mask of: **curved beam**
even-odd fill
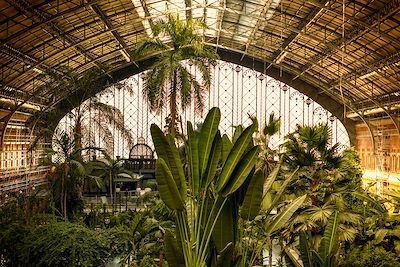
[[[332,98],[324,92],[321,92],[321,89],[301,79],[297,79],[293,80],[294,75],[284,71],[277,67],[273,66],[265,72],[265,66],[263,61],[246,56],[241,60],[243,53],[224,50],[219,48],[218,50],[221,60],[241,65],[265,74],[275,79],[285,83],[312,99],[318,103],[341,121],[345,127],[349,135],[350,142],[353,146],[355,143],[355,123],[349,119],[345,119],[345,115],[343,109],[343,105]],[[139,66],[129,66],[113,72],[111,75],[114,80],[118,81],[139,73],[145,70],[151,66],[155,59],[151,58],[137,62]]]
[[[218,48],[218,53],[221,59],[222,60],[244,66],[265,74],[290,86],[312,99],[319,104],[342,122],[348,133],[351,145],[354,145],[356,140],[355,126],[355,122],[345,117],[343,105],[335,100],[325,92],[319,88],[304,80],[298,79],[293,80],[294,75],[286,71],[274,66],[265,71],[265,65],[263,61],[246,56],[241,60],[243,54],[239,51],[235,52]],[[113,78],[113,83],[122,80],[139,73],[149,68],[154,62],[154,57],[135,62],[138,64],[136,65],[130,64],[120,69],[114,71],[108,74]],[[65,109],[65,106],[62,101],[57,105],[61,108]],[[353,111],[357,112],[355,109],[350,107]],[[70,110],[63,110],[66,113]],[[59,119],[63,117],[62,115]]]

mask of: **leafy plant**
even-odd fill
[[[108,250],[108,244],[106,236],[103,231],[95,231],[78,224],[59,222],[52,222],[45,224],[36,226],[16,225],[13,224],[8,226],[7,230],[3,231],[0,236],[2,250],[2,254],[7,256],[11,260],[13,265],[8,266],[92,266],[104,266],[109,260],[111,255]]]
[[[197,34],[197,30],[205,28],[205,24],[198,23],[190,19],[184,21],[179,18],[179,15],[167,14],[167,20],[158,20],[151,26],[151,30],[154,37],[146,40],[137,48],[133,55],[136,58],[155,54],[156,59],[150,70],[145,73],[144,80],[144,92],[149,104],[151,110],[160,112],[167,102],[169,105],[170,116],[168,122],[170,134],[175,137],[176,127],[178,112],[178,103],[180,102],[182,109],[186,107],[194,100],[196,110],[202,111],[203,105],[203,95],[210,85],[210,80],[209,65],[214,62],[218,57],[214,49],[206,47],[202,41],[202,37]],[[184,62],[184,60],[188,60],[194,66],[201,77],[197,78]],[[169,41],[162,41],[166,37]]]
[[[68,215],[72,215],[83,208],[82,197],[82,191],[83,181],[86,171],[83,163],[79,160],[81,149],[77,149],[75,145],[74,139],[65,132],[62,132],[53,136],[53,148],[47,148],[41,162],[42,165],[49,166],[50,170],[48,175],[50,182],[54,201],[65,221],[68,219]]]
[[[173,137],[169,134],[164,135],[158,126],[152,124],[151,131],[158,158],[156,164],[156,176],[160,197],[169,208],[175,212],[176,232],[175,236],[172,231],[166,231],[164,239],[167,259],[170,266],[202,266],[220,264],[232,264],[236,261],[240,263],[240,256],[232,258],[232,251],[239,252],[234,250],[241,241],[238,235],[238,220],[252,221],[260,211],[265,178],[263,172],[255,168],[259,150],[258,146],[254,146],[252,137],[258,126],[257,121],[253,118],[253,123],[245,129],[238,126],[232,141],[225,135],[221,137],[218,130],[220,118],[220,112],[218,108],[212,108],[206,117],[200,131],[193,130],[192,124],[188,122],[188,135],[183,149],[184,157],[180,157]],[[270,220],[269,226],[266,230],[266,236],[279,229],[290,217],[298,206],[303,202],[305,197],[301,197],[291,204],[274,218]],[[248,264],[247,258],[242,264]]]
[[[108,185],[109,191],[113,205],[116,197],[115,186],[115,181],[119,178],[127,178],[133,181],[135,178],[135,174],[128,170],[123,167],[123,159],[113,159],[109,154],[102,150],[103,157],[89,162],[87,167],[89,172],[88,176],[92,178],[96,181],[99,188],[103,185]]]
[[[381,267],[389,267],[400,266],[400,259],[397,253],[394,253],[390,251],[386,251],[383,247],[370,245],[366,244],[361,247],[357,247],[351,250],[346,257],[344,261],[340,266],[347,267],[368,267],[372,266]]]

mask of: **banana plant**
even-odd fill
[[[150,129],[158,158],[156,162],[156,176],[160,197],[168,207],[175,212],[176,228],[175,234],[171,232],[165,232],[166,256],[170,266],[229,266],[233,264],[232,258],[236,245],[241,242],[238,232],[238,220],[253,220],[260,211],[263,194],[263,187],[265,179],[262,171],[256,169],[259,147],[253,144],[253,135],[258,128],[257,119],[252,119],[253,123],[246,128],[238,126],[231,141],[226,135],[221,135],[218,129],[221,116],[219,108],[211,108],[200,130],[194,130],[191,123],[187,122],[187,136],[184,146],[184,156],[181,158],[173,137],[169,134],[164,134],[159,127],[153,124]],[[276,230],[289,213],[285,216],[274,219],[270,231]],[[235,264],[239,264],[239,256]]]
[[[221,116],[219,108],[211,108],[200,130],[196,132],[190,122],[187,123],[187,139],[184,146],[185,158],[181,159],[173,137],[169,134],[164,134],[159,127],[153,124],[150,129],[158,158],[156,162],[156,176],[160,197],[169,208],[174,211],[177,226],[176,235],[166,232],[167,258],[171,266],[207,266],[210,259],[210,251],[211,243],[215,245],[218,254],[228,250],[229,244],[235,241],[234,231],[228,226],[233,224],[237,215],[231,210],[237,210],[237,204],[241,198],[243,199],[250,180],[255,176],[255,165],[258,153],[258,147],[253,144],[253,134],[258,127],[256,120],[241,132],[234,143],[225,135],[221,136],[218,129]],[[248,205],[251,209],[253,205],[247,200]],[[178,255],[183,255],[183,259],[179,259]],[[227,220],[230,224],[225,227]]]

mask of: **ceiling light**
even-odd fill
[[[130,62],[131,60],[131,59],[129,55],[126,51],[127,50],[124,49],[120,50],[120,52],[127,62]]]
[[[44,74],[44,70],[43,72],[42,70],[35,67],[31,69],[35,70],[34,71],[40,74]]]
[[[286,52],[280,54],[275,61],[277,63],[275,64],[280,64],[284,59],[288,53],[288,51],[284,51]]]
[[[377,74],[377,72],[376,71],[372,71],[372,72],[366,74],[359,77],[361,79],[365,79]]]

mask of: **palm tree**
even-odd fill
[[[283,155],[284,162],[291,170],[300,167],[299,176],[292,186],[298,193],[305,192],[310,194],[311,204],[314,206],[320,206],[326,203],[326,198],[335,196],[335,192],[346,190],[356,190],[360,189],[362,172],[359,163],[358,156],[350,149],[338,154],[339,143],[331,145],[330,140],[330,128],[325,124],[321,124],[316,126],[298,126],[294,132],[287,135],[287,140],[283,145],[285,151]]]
[[[287,136],[287,140],[283,146],[286,150],[283,156],[284,162],[288,169],[299,168],[298,176],[293,181],[289,187],[287,193],[295,195],[307,194],[310,200],[298,210],[296,215],[286,229],[281,232],[281,238],[289,244],[293,243],[298,235],[303,232],[308,232],[313,243],[318,244],[326,231],[329,224],[329,219],[335,213],[337,218],[337,239],[341,242],[353,242],[360,228],[361,222],[361,216],[358,210],[354,209],[354,204],[357,200],[352,196],[352,192],[361,190],[361,171],[358,157],[351,148],[339,153],[338,144],[332,145],[330,141],[330,130],[327,125],[322,124],[315,126],[297,126],[296,130]]]
[[[53,193],[53,197],[56,205],[60,210],[66,222],[68,218],[68,214],[74,213],[78,207],[79,203],[81,200],[81,194],[80,185],[82,184],[85,173],[85,169],[83,165],[79,160],[79,152],[72,137],[68,134],[64,132],[60,132],[53,136],[53,148],[49,148],[45,149],[45,155],[42,159],[42,165],[50,166],[49,177],[51,182]]]
[[[113,137],[110,127],[115,128],[127,142],[129,148],[133,143],[133,138],[131,132],[125,127],[123,115],[120,110],[110,105],[101,102],[100,99],[103,94],[110,92],[112,87],[114,87],[119,90],[124,90],[131,94],[134,92],[128,84],[123,82],[112,85],[108,84],[104,79],[104,73],[97,70],[90,70],[82,74],[76,73],[66,68],[63,75],[56,73],[51,73],[47,74],[47,80],[42,86],[42,91],[47,92],[50,102],[46,109],[40,111],[33,115],[27,123],[31,128],[40,131],[36,133],[38,139],[49,133],[51,135],[58,130],[53,123],[57,123],[66,114],[72,121],[72,132],[80,161],[82,161],[81,148],[95,145],[89,141],[89,137],[94,135],[94,125],[98,126],[97,133],[105,141],[104,144],[110,144],[109,139]],[[106,146],[106,150],[110,152],[111,148]]]
[[[104,183],[108,185],[111,198],[113,205],[114,203],[114,198],[117,196],[114,196],[115,192],[115,182],[117,178],[126,178],[134,180],[135,178],[135,174],[124,168],[122,164],[122,159],[114,159],[109,155],[103,151],[104,158],[100,158],[94,161],[89,162],[90,177],[97,177],[103,179]]]
[[[183,110],[194,100],[196,110],[201,112],[203,108],[203,96],[207,88],[209,88],[211,79],[209,69],[209,65],[215,62],[218,57],[215,50],[204,46],[200,37],[196,31],[205,27],[205,25],[191,20],[184,21],[180,20],[179,15],[167,14],[167,21],[161,20],[154,23],[151,28],[154,37],[146,40],[135,50],[133,55],[137,58],[151,54],[156,54],[156,59],[154,63],[144,76],[144,94],[149,104],[152,111],[162,112],[161,111],[167,102],[170,110],[168,125],[170,133],[175,137],[178,114],[178,100]],[[200,74],[201,79],[195,76],[184,60],[189,60],[189,65],[193,65]],[[165,37],[170,42],[162,42]]]

